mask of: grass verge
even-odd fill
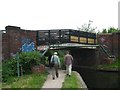
[[[71,77],[67,76],[66,76],[61,90],[65,90],[66,88],[70,88],[68,89],[73,88],[77,88],[75,89],[80,88],[80,82],[78,78],[76,73],[74,72],[72,72]]]
[[[46,80],[47,74],[48,73],[43,73],[41,74],[34,74],[26,75],[19,77],[10,77],[8,81],[7,82],[2,84],[2,88],[41,88]]]
[[[101,69],[110,70],[116,70],[120,69],[120,59],[116,59],[118,60],[115,60],[112,64],[100,65],[97,66],[97,69]]]

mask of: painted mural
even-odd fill
[[[35,50],[35,45],[33,40],[28,38],[24,38],[22,41],[22,52],[30,52]]]

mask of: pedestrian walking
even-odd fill
[[[71,76],[72,64],[73,58],[72,54],[71,56],[69,51],[67,51],[65,56],[64,57],[64,62],[66,66],[66,74],[70,76]]]
[[[51,60],[52,73],[52,77],[54,81],[56,75],[57,79],[59,76],[58,67],[59,69],[61,65],[60,64],[60,60],[57,54],[57,52],[54,52],[54,55],[52,55]]]

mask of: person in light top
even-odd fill
[[[53,79],[54,81],[56,75],[57,79],[59,77],[58,68],[60,68],[61,67],[60,62],[60,60],[57,54],[57,52],[54,52],[54,55],[52,55],[51,60],[51,62],[54,62],[54,65],[52,67],[52,74]]]

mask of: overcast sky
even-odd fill
[[[97,30],[101,30],[100,31],[104,28],[113,27],[117,28],[118,26],[118,1],[120,1],[120,0],[0,0],[0,29],[3,30],[5,29],[5,26],[9,25],[18,26],[22,28],[23,29],[34,30],[53,29],[77,29],[77,27],[81,27],[84,23],[88,23],[89,20],[93,20],[92,27],[97,27]]]

